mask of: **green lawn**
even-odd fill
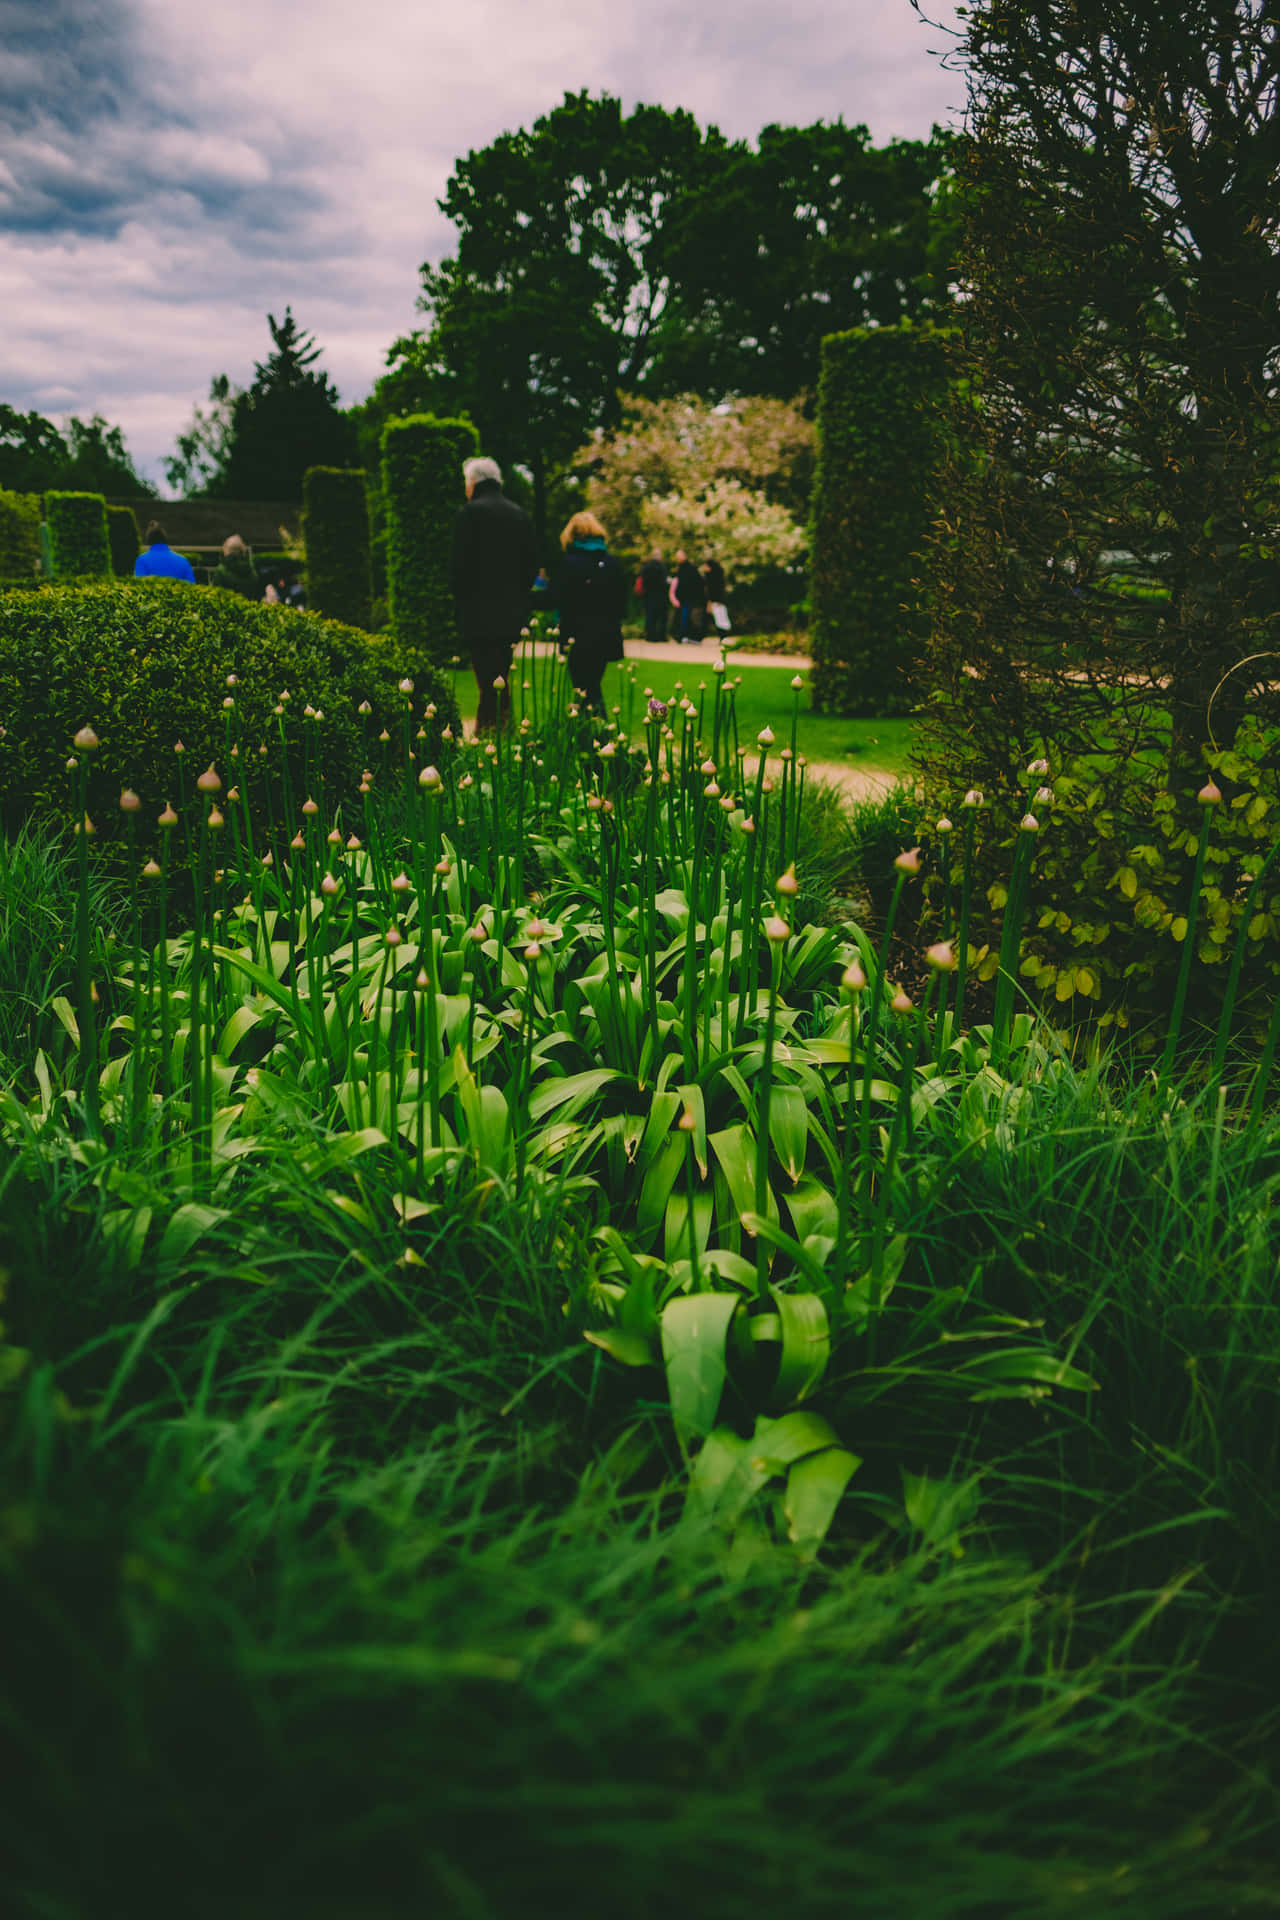
[[[801,690],[797,737],[799,748],[811,762],[835,763],[869,771],[906,774],[914,727],[911,720],[852,720],[811,713],[807,686]],[[772,728],[780,743],[789,739],[795,700],[792,669],[748,665],[729,668],[729,678],[736,683],[736,708],[741,742],[752,741],[766,724]],[[669,701],[681,686],[696,700],[701,686],[711,699],[715,676],[700,662],[694,665],[676,658],[670,662],[645,660],[626,663],[611,673],[615,692],[606,681],[606,698],[625,707],[625,681],[634,674],[638,694],[651,687],[656,696]],[[638,732],[643,703],[637,700],[635,728]]]

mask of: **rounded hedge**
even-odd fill
[[[190,797],[197,775],[213,762],[228,787],[239,782],[259,822],[272,815],[280,826],[287,793],[299,807],[309,786],[325,809],[354,804],[365,758],[376,773],[384,763],[378,733],[390,731],[392,761],[402,752],[405,700],[398,683],[406,672],[414,679],[414,730],[425,724],[427,738],[414,743],[420,758],[440,761],[442,728],[462,729],[448,681],[420,666],[407,668],[395,644],[299,610],[254,603],[230,592],[162,579],[0,593],[0,818],[11,828],[36,809],[67,813],[73,803],[67,765],[76,732],[88,723],[101,743],[89,757],[89,814],[102,838],[120,833],[120,792],[129,787],[142,798],[141,829],[147,842],[166,799],[178,806],[183,776]],[[228,727],[241,750],[233,759],[228,752]],[[306,708],[318,709],[324,719],[308,721]],[[183,742],[181,770],[174,749]]]

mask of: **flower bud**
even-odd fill
[[[443,781],[438,771],[434,766],[429,765],[424,767],[419,775],[419,785],[433,795],[443,790]]]
[[[210,809],[207,822],[208,828],[215,831],[221,828],[224,824],[224,817],[215,804]]]
[[[1034,815],[1029,812],[1022,817],[1019,830],[1030,833],[1039,832],[1039,822]]]
[[[342,837],[338,828],[333,827],[325,838],[328,845],[334,848],[340,848],[342,845]]]
[[[340,884],[337,878],[331,874],[325,874],[322,878],[319,889],[324,896],[331,897],[340,891]]]
[[[798,882],[794,861],[776,881],[776,892],[788,896],[794,896],[798,891]]]
[[[311,818],[318,814],[319,808],[317,803],[309,797],[303,802],[301,810],[305,817]]]
[[[352,834],[345,843],[345,849],[349,854],[362,850],[362,843],[358,837]]]
[[[856,960],[849,963],[842,973],[841,982],[842,987],[851,992],[857,993],[865,990],[867,983],[867,977],[860,963]]]
[[[899,1015],[904,1015],[912,1011],[913,1003],[910,997],[903,988],[897,987],[889,1003],[892,1011]]]
[[[412,695],[414,688],[413,679],[405,677],[398,682],[398,690],[403,694],[408,695]]]
[[[119,804],[121,811],[130,814],[136,813],[141,808],[141,802],[139,796],[133,790],[127,789],[121,793]]]
[[[238,684],[238,676],[234,673],[230,673],[226,676],[225,683],[228,688],[235,688]]]
[[[775,914],[768,917],[764,923],[764,931],[767,939],[772,943],[776,944],[785,941],[789,936],[790,930],[786,922],[779,916]]]
[[[394,926],[388,929],[384,937],[384,944],[387,948],[394,949],[399,948],[403,943],[403,937],[399,930]]]
[[[434,866],[435,875],[445,878],[449,877],[453,870],[451,862],[447,856],[443,856]]]
[[[526,960],[535,961],[541,956],[542,948],[538,942],[532,941],[523,950],[523,956]]]
[[[74,734],[73,744],[79,752],[91,752],[97,749],[100,743],[98,737],[90,725],[85,725]]]
[[[392,880],[390,884],[393,891],[403,894],[411,889],[411,882],[407,873],[402,870]]]
[[[304,851],[306,847],[306,842],[303,834],[300,829],[289,843],[292,850],[297,851]]]
[[[965,808],[980,808],[985,804],[982,792],[976,789],[971,789],[965,794],[962,804]]]
[[[161,828],[170,829],[178,825],[178,815],[166,799],[164,808],[158,819],[158,824]]]
[[[1197,800],[1201,805],[1210,806],[1219,804],[1222,799],[1222,792],[1211,777],[1197,794]]]
[[[940,835],[950,834],[953,830],[953,824],[949,817],[944,815],[939,817],[936,823],[936,832]]]
[[[1042,778],[1049,774],[1049,764],[1046,759],[1040,758],[1029,763],[1026,773],[1029,778]]]
[[[789,686],[794,690],[802,690],[804,683],[803,676],[797,673],[792,679]]]
[[[210,765],[208,769],[198,777],[196,784],[199,791],[208,794],[215,794],[221,791],[222,781],[214,766]]]
[[[372,708],[369,701],[366,699],[360,702],[357,709],[358,713],[363,716],[367,716],[371,714]]]
[[[910,877],[918,875],[921,869],[920,850],[918,846],[901,852],[895,859],[894,866],[898,871]]]
[[[154,858],[149,858],[141,870],[142,876],[149,879],[160,877],[162,869]]]
[[[696,1120],[692,1108],[686,1104],[677,1122],[677,1130],[687,1134],[693,1133],[696,1129]]]
[[[767,747],[773,744],[775,737],[771,729],[767,725],[757,734],[757,742],[762,746]]]
[[[925,957],[928,964],[937,971],[954,971],[958,965],[958,957],[954,947],[950,941],[943,941],[932,944],[927,948]]]

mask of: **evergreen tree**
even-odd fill
[[[243,500],[300,501],[304,473],[312,466],[349,466],[354,453],[353,430],[340,408],[338,394],[327,375],[315,366],[321,351],[312,337],[300,331],[289,306],[282,321],[267,315],[274,350],[263,363],[257,363],[249,391],[237,395],[232,403],[229,443],[215,497]]]

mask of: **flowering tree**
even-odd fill
[[[748,397],[714,406],[691,394],[668,400],[625,399],[623,423],[613,432],[598,432],[577,457],[578,468],[587,470],[587,503],[608,529],[614,545],[631,552],[688,550],[693,556],[716,557],[730,576],[741,582],[768,567],[799,565],[806,551],[805,519],[816,449],[815,430],[796,404],[763,397]]]

